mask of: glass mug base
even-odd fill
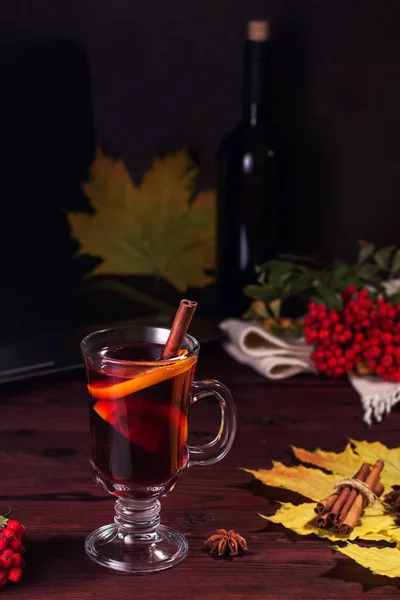
[[[149,573],[164,570],[174,566],[184,559],[188,551],[188,543],[185,537],[178,532],[168,527],[160,525],[155,534],[151,534],[149,539],[131,539],[118,533],[118,527],[114,524],[109,524],[101,527],[90,534],[85,543],[85,550],[89,558],[98,564],[116,571],[134,573]]]

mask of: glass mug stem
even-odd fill
[[[118,530],[118,534],[127,546],[131,545],[140,541],[157,541],[159,537],[158,530],[161,521],[160,514],[161,504],[157,499],[143,500],[138,501],[132,499],[120,498],[115,503],[115,513],[114,522],[117,526]]]

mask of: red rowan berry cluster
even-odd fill
[[[345,374],[374,375],[380,376],[386,381],[400,382],[400,305],[394,306],[380,297],[375,300],[365,288],[358,292],[354,286],[350,286],[342,292],[343,306],[341,310],[332,310],[322,303],[309,303],[308,314],[304,322],[305,326],[304,330],[307,343],[314,345],[315,349],[312,358],[318,371],[330,377],[339,377]]]
[[[26,531],[22,524],[16,520],[8,520],[3,528],[0,529],[0,588],[5,586],[9,581],[13,582],[17,582],[21,579],[25,565],[23,555],[25,552],[25,547],[23,543],[26,538]]]

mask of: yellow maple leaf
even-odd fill
[[[279,523],[301,535],[307,535],[314,534],[320,537],[329,539],[333,541],[343,540],[343,536],[337,535],[329,529],[322,529],[315,526],[316,515],[313,509],[315,505],[311,503],[305,503],[298,505],[294,505],[290,503],[283,503],[281,507],[274,516],[263,516],[263,518],[275,523]],[[393,525],[393,515],[387,512],[379,502],[366,508],[360,522],[346,539],[353,540],[359,538],[371,540],[376,540],[376,536],[388,542],[394,542],[389,532]]]
[[[371,547],[361,547],[356,544],[348,544],[344,547],[332,546],[333,549],[340,552],[353,559],[361,565],[369,569],[374,573],[380,575],[384,575],[391,578],[400,577],[400,550],[397,548],[391,548],[387,547],[383,548]]]
[[[284,488],[300,494],[317,502],[332,493],[333,487],[342,477],[328,474],[318,469],[311,469],[301,465],[293,467],[288,467],[279,462],[275,462],[273,468],[268,470],[244,470],[252,474],[263,483],[270,486]]]
[[[348,443],[344,451],[340,453],[326,452],[318,448],[313,452],[292,446],[293,451],[296,457],[302,462],[314,465],[329,471],[342,475],[342,477],[352,477],[359,468],[363,461],[354,451],[350,443]],[[376,459],[373,462],[374,465]]]
[[[386,532],[383,530],[379,533],[367,533],[363,534],[362,539],[366,541],[384,541],[389,543],[393,543],[394,541],[392,537]]]
[[[370,464],[374,464],[378,458],[384,459],[385,465],[383,472],[382,470],[381,478],[382,482],[385,486],[387,488],[400,484],[400,448],[394,448],[390,449],[379,442],[371,442],[350,440],[355,447],[355,451],[359,456],[362,462],[367,462]]]
[[[164,278],[183,293],[188,287],[202,287],[212,282],[213,278],[205,272],[215,268],[215,193],[211,190],[201,191],[193,198],[198,170],[185,149],[153,161],[152,167],[144,176],[140,185],[135,185],[122,161],[112,159],[99,151],[91,169],[90,180],[82,186],[90,201],[95,214],[67,213],[72,235],[80,242],[80,253],[102,257],[102,262],[91,274],[150,275]]]
[[[364,461],[373,466],[379,457],[385,461],[385,467],[380,478],[386,489],[400,483],[400,448],[389,449],[380,442],[371,442],[350,440],[351,443],[347,444],[345,449],[342,453],[326,452],[318,448],[313,452],[292,446],[296,458],[305,463],[310,464],[341,475],[344,477],[352,477]]]

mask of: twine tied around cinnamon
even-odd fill
[[[363,496],[365,500],[368,505],[373,505],[378,498],[378,497],[371,489],[369,485],[365,482],[358,479],[352,478],[344,478],[335,484],[333,488],[340,490],[345,487],[350,487],[360,492]]]

